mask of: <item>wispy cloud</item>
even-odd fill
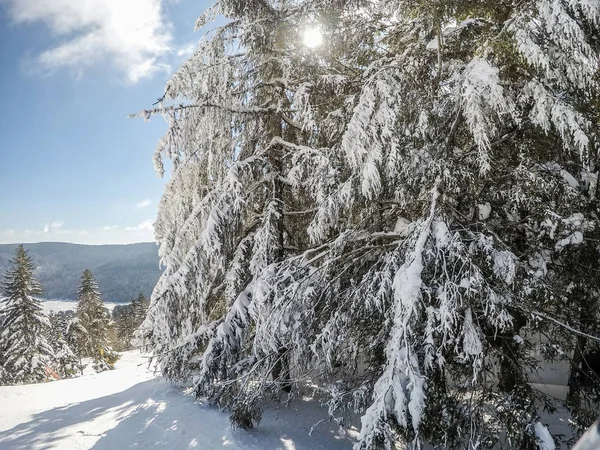
[[[190,42],[184,45],[177,50],[176,54],[180,57],[188,57],[192,55],[198,47],[198,43],[194,41],[195,42]]]
[[[149,231],[153,230],[153,221],[150,219],[148,219],[135,226],[124,227],[126,231]]]
[[[50,223],[46,223],[43,228],[45,233],[55,232],[59,230],[63,227],[64,223],[65,222],[58,220],[60,221],[54,221]]]
[[[144,208],[148,206],[152,203],[150,199],[145,199],[135,204],[136,208]]]
[[[102,230],[106,231],[108,230],[112,230],[117,228],[117,225],[113,225],[111,226],[106,226],[102,227]]]
[[[166,70],[170,68],[160,61],[160,57],[171,51],[172,36],[170,23],[164,18],[161,0],[0,0],[0,4],[7,4],[10,17],[17,23],[44,23],[54,35],[60,38],[60,43],[47,49],[37,56],[36,60],[44,69],[71,68],[78,72],[93,64],[107,62],[124,73],[128,81],[134,83],[143,78],[148,77],[159,70]]]

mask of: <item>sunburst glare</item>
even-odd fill
[[[323,36],[321,31],[319,27],[312,27],[304,30],[303,37],[303,42],[306,47],[311,48],[315,48],[320,46],[323,42]]]

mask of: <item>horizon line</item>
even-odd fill
[[[25,245],[48,244],[66,244],[70,245],[93,246],[121,246],[143,244],[154,244],[158,246],[157,241],[145,241],[126,243],[112,243],[92,244],[76,243],[72,242],[60,241],[40,241],[38,242],[20,242],[4,243],[0,243],[0,246],[11,245]]]

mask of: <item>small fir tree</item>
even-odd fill
[[[105,308],[103,300],[100,293],[98,285],[90,270],[85,270],[83,273],[80,286],[78,290],[78,304],[76,314],[78,321],[78,332],[79,350],[83,356],[94,358],[94,368],[99,371],[107,369],[112,369],[117,357],[108,344],[108,333],[110,325],[110,319]]]
[[[131,305],[127,304],[128,305],[116,306],[113,311],[112,316],[115,326],[115,342],[114,347],[121,351],[129,348],[131,321],[131,313],[130,315]]]
[[[48,366],[53,356],[53,351],[46,338],[49,322],[42,309],[41,302],[33,296],[42,293],[42,286],[33,276],[34,264],[32,259],[27,253],[22,244],[16,248],[15,257],[11,262],[12,266],[6,273],[2,287],[5,295],[3,313],[5,317],[0,338],[0,366],[4,369],[0,372],[2,384],[21,384],[41,382],[48,379]]]
[[[61,378],[72,378],[82,371],[82,365],[80,359],[75,354],[67,342],[65,338],[69,323],[67,317],[61,313],[50,313],[49,318],[50,326],[48,340],[54,350],[52,361],[52,366]]]
[[[139,295],[131,304],[123,306],[113,311],[113,317],[115,325],[117,339],[119,346],[124,349],[128,349],[132,348],[132,340],[137,329],[140,327],[144,320],[148,307],[149,302],[144,295],[140,293]]]
[[[149,304],[149,300],[142,294],[140,293],[136,299],[132,302],[131,307],[131,311],[133,327],[132,334],[143,322],[146,316]]]

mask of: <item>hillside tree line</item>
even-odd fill
[[[113,321],[104,303],[97,282],[89,269],[83,272],[77,293],[78,299],[75,311],[45,314],[39,296],[42,292],[42,286],[34,277],[34,262],[22,245],[18,245],[2,285],[4,298],[0,298],[0,385],[27,384],[62,378],[69,378],[82,374],[85,366],[83,362],[84,357],[91,360],[92,366],[97,372],[112,369],[119,356],[111,347],[116,344],[120,349],[130,349],[133,329],[144,320],[147,303],[142,295],[132,303],[122,317],[128,323],[127,327],[121,327],[122,320]],[[125,334],[115,333],[115,324],[123,330],[127,330]]]

